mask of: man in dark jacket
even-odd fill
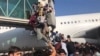
[[[67,38],[67,42],[66,43],[68,51],[68,56],[73,56],[73,55],[75,51],[74,42],[71,41],[70,35],[68,35]]]

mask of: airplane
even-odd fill
[[[91,38],[92,41],[93,42],[97,42],[98,37],[99,39],[100,35],[99,33],[96,33],[100,31],[100,30],[97,29],[100,29],[100,13],[91,13],[89,14],[82,14],[74,15],[60,16],[56,17],[56,27],[55,31],[57,31],[64,34],[66,38],[68,34],[69,35],[70,35],[73,39],[74,37],[74,41],[78,40],[76,41],[81,41],[79,42],[83,41],[84,39],[83,40],[80,38],[84,38],[88,40],[87,41],[92,42],[91,41],[89,41]],[[94,33],[95,36],[94,37],[92,33]],[[96,31],[97,31],[97,32],[93,32]],[[93,39],[97,39],[96,40],[95,40]],[[79,37],[77,38],[75,37]],[[90,31],[92,32],[89,32]],[[76,40],[75,39],[76,38]]]
[[[69,35],[72,37],[72,41],[84,42],[89,41],[87,42],[98,43],[100,44],[98,41],[100,40],[98,37],[100,37],[99,33],[98,33],[100,30],[98,30],[100,26],[100,13],[90,13],[88,14],[81,14],[73,15],[57,16],[56,19],[56,29],[53,31],[59,31],[57,32],[64,34],[65,36],[65,40],[66,38],[66,36]],[[44,41],[40,40],[37,39],[36,36],[34,36],[30,35],[30,30],[25,30],[24,28],[20,28],[10,27],[11,28],[7,27],[2,27],[1,25],[0,32],[0,48],[1,46],[0,50],[4,50],[8,48],[9,46],[14,45],[21,47],[31,47],[35,46],[33,47],[38,47],[46,45]],[[93,34],[95,35],[97,36],[93,36]],[[96,34],[95,32],[96,30]],[[92,38],[93,37],[95,38]]]

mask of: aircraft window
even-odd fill
[[[66,22],[63,23],[66,24]]]
[[[74,22],[77,23],[77,21]]]
[[[63,24],[62,21],[61,24]]]
[[[92,22],[94,22],[94,19],[92,19]]]
[[[70,22],[66,22],[69,24],[70,24]]]
[[[73,21],[70,22],[73,23]]]

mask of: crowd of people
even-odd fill
[[[99,56],[100,56],[100,52],[99,54],[100,51],[99,46],[95,45],[96,44],[88,43],[89,42],[83,43],[73,42],[71,39],[70,35],[67,36],[67,39],[64,39],[64,34],[60,34],[62,33],[58,34],[58,32],[54,33],[56,34],[53,34],[51,38],[54,37],[54,38],[50,40],[52,40],[52,44],[50,45],[54,48],[49,49],[51,48],[46,49],[42,49],[37,51],[35,54],[38,54],[34,56]],[[49,44],[50,44],[50,43],[49,42]],[[48,54],[49,55],[47,55],[47,54]],[[52,55],[52,54],[53,54],[54,55]]]
[[[30,19],[29,24],[33,26],[34,33],[38,34],[36,33],[37,31],[36,30],[37,28],[41,28],[41,33],[47,37],[49,37],[50,41],[48,42],[47,42],[49,47],[51,48],[45,48],[38,50],[37,49],[34,53],[34,56],[95,56],[99,55],[100,50],[98,49],[100,48],[95,45],[87,42],[85,43],[83,43],[73,42],[71,39],[70,35],[67,36],[67,39],[64,39],[64,34],[59,33],[59,35],[57,31],[55,32],[52,31],[51,35],[49,36],[48,32],[49,33],[48,23],[47,19],[48,17],[48,13],[51,13],[53,9],[50,5],[46,4],[44,7],[39,1],[38,3],[33,5],[34,11],[35,13],[31,15]]]
[[[33,4],[34,13],[31,15],[29,22],[29,23],[33,28],[33,32],[36,36],[37,35],[37,37],[41,37],[37,34],[39,34],[41,33],[37,33],[40,31],[44,36],[43,37],[48,37],[49,33],[49,27],[48,29],[49,26],[47,18],[48,20],[48,14],[52,12],[53,8],[48,4],[44,5],[44,6],[39,2],[35,4]],[[53,32],[53,27],[52,30]],[[47,38],[45,38],[45,39],[46,39]]]
[[[39,2],[35,4],[33,4],[34,13],[31,15],[29,23],[33,28],[34,35],[35,33],[36,35],[40,33],[37,33],[37,29],[39,28],[41,32],[44,36],[49,37],[48,39],[51,41],[47,41],[47,45],[48,44],[46,48],[42,48],[34,51],[33,53],[25,55],[22,55],[22,50],[18,47],[14,46],[10,47],[8,52],[8,56],[100,56],[100,50],[98,46],[94,44],[86,42],[87,43],[82,43],[74,42],[72,41],[70,35],[67,35],[67,39],[65,39],[64,34],[59,33],[56,31],[57,32],[53,32],[53,27],[52,29],[50,37],[49,34],[49,30],[48,25],[49,27],[47,19],[48,17],[48,13],[51,13],[53,9],[52,6],[51,6],[48,4],[47,4],[44,6]],[[40,37],[39,35],[38,37]]]
[[[89,42],[83,43],[73,42],[71,39],[70,35],[67,35],[67,39],[64,39],[64,35],[62,34],[54,34],[56,35],[52,35],[55,37],[51,40],[53,41],[51,42],[46,43],[48,44],[46,47],[37,49],[33,49],[35,50],[30,53],[24,54],[22,54],[23,50],[22,50],[18,47],[14,46],[10,47],[8,52],[8,56],[100,56],[100,51],[99,46],[95,45],[96,44],[88,43]]]

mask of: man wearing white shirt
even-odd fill
[[[67,50],[66,43],[64,43],[63,41],[61,42],[62,50],[63,48],[66,53],[66,56],[68,56],[68,51]]]

